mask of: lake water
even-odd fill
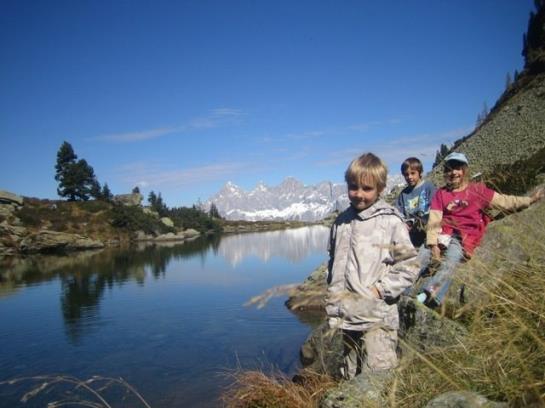
[[[285,297],[273,298],[262,310],[242,305],[252,297],[278,285],[302,282],[309,273],[326,260],[327,228],[318,226],[290,230],[203,238],[183,244],[151,246],[131,250],[111,249],[93,253],[80,253],[69,256],[39,256],[5,262],[0,267],[0,380],[45,375],[68,375],[83,379],[94,376],[121,377],[137,389],[153,408],[194,407],[221,407],[217,399],[222,390],[230,381],[226,373],[238,367],[246,369],[275,367],[289,374],[297,368],[299,347],[311,330],[308,322],[302,321],[284,307]],[[24,393],[41,382],[32,379],[15,384],[0,384],[0,407],[33,407],[60,398],[67,388],[59,384],[48,394],[43,392],[23,405],[19,400]],[[121,390],[111,385],[104,393],[115,406],[142,406],[128,400],[124,404]],[[79,398],[91,399],[88,394]]]

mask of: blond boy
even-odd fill
[[[366,153],[351,162],[345,174],[350,202],[350,207],[339,215],[331,229],[329,249],[330,257],[328,271],[328,296],[326,309],[330,327],[342,329],[344,341],[343,362],[341,373],[345,379],[352,379],[365,368],[375,371],[390,369],[397,365],[396,349],[399,320],[396,302],[400,294],[413,283],[419,273],[419,266],[416,260],[416,251],[411,243],[406,226],[396,210],[379,197],[386,185],[387,169],[384,163],[372,153]]]

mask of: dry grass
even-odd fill
[[[397,374],[398,384],[396,395],[396,406],[422,407],[433,397],[443,392],[454,390],[471,390],[496,401],[506,401],[511,406],[545,406],[545,244],[544,205],[528,215],[525,224],[512,223],[509,229],[510,247],[519,246],[524,252],[514,258],[512,253],[504,253],[501,248],[488,255],[485,262],[478,258],[466,265],[468,272],[461,277],[468,291],[472,292],[474,297],[471,303],[458,309],[454,315],[467,325],[469,333],[462,343],[447,349],[436,348],[428,350],[425,354],[417,354],[417,345],[405,344],[406,349],[414,351],[404,361]]]
[[[545,407],[545,202],[533,208],[495,225],[492,238],[482,253],[464,266],[465,272],[456,276],[457,284],[464,283],[467,293],[472,295],[467,304],[449,305],[449,316],[466,326],[468,334],[458,343],[448,347],[425,347],[400,340],[405,353],[386,398],[390,407],[423,407],[433,398],[447,391],[474,391],[494,401],[505,401],[512,407]],[[302,393],[301,386],[286,379],[271,378],[256,372],[239,372],[229,393],[227,407],[317,407],[319,398],[335,383],[328,377],[324,385],[314,384],[306,392],[313,396],[312,401]],[[258,300],[266,300],[273,290]],[[316,376],[315,380],[320,381],[322,377]]]
[[[20,398],[20,403],[25,404],[34,399],[39,399],[49,408],[54,408],[68,406],[82,406],[96,408],[113,408],[117,406],[112,400],[125,406],[151,408],[139,392],[122,378],[114,378],[95,376],[85,380],[65,375],[47,375],[43,376],[22,377],[0,382],[0,386],[18,386],[26,390]],[[108,399],[108,395],[113,393],[114,397]],[[47,402],[43,402],[44,397]]]
[[[245,408],[249,407],[272,408],[290,407],[297,408],[313,408],[318,407],[319,401],[328,390],[335,386],[336,382],[326,375],[319,374],[306,370],[301,371],[297,377],[297,381],[293,381],[280,372],[269,376],[261,371],[244,371],[240,370],[230,374],[233,381],[222,396],[222,400],[227,408]]]

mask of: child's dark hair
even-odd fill
[[[401,173],[404,174],[406,170],[410,168],[410,169],[418,171],[420,175],[421,174],[423,173],[423,167],[422,163],[418,158],[414,157],[410,157],[406,159],[402,162],[401,169]]]

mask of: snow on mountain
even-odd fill
[[[306,186],[295,178],[289,176],[280,185],[271,187],[260,181],[252,191],[247,192],[231,182],[227,182],[222,189],[203,204],[204,211],[208,211],[213,202],[221,215],[230,220],[245,220],[249,221],[268,220],[286,220],[317,221],[322,219],[335,210],[343,211],[349,204],[345,183],[337,184],[326,181],[313,185]],[[403,183],[403,177],[389,177],[386,191],[390,191],[394,187]]]

